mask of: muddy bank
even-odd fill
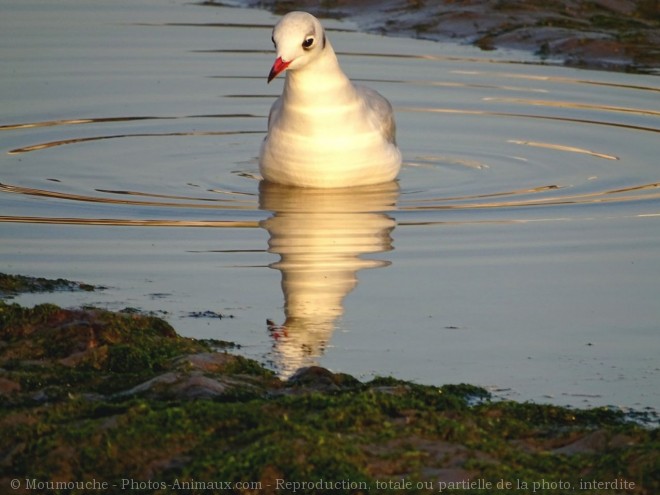
[[[364,384],[351,376],[315,367],[303,369],[284,382],[258,363],[226,352],[225,343],[181,338],[169,324],[154,316],[89,308],[63,309],[47,303],[30,309],[0,301],[0,491],[18,486],[17,494],[39,485],[44,493],[89,493],[83,482],[104,483],[102,493],[170,493],[185,486],[188,493],[211,493],[220,481],[225,493],[291,493],[294,485],[298,493],[438,493],[439,486],[452,487],[465,494],[508,493],[518,485],[524,494],[546,482],[544,493],[566,493],[566,486],[585,494],[659,493],[657,466],[660,461],[658,431],[627,420],[621,412],[606,408],[584,410],[492,400],[486,390],[468,385],[424,386],[389,378],[378,378]],[[333,485],[319,489],[319,480]]]
[[[321,2],[310,0],[242,0],[239,4],[268,9],[280,15],[298,8],[322,17],[349,18],[364,30],[388,35],[414,37],[435,40],[449,40],[476,45],[485,50],[500,48],[514,48],[532,51],[542,58],[560,59],[568,66],[627,71],[657,72],[660,68],[660,3],[656,0],[562,0],[542,2],[527,2],[520,0],[474,0],[456,1],[364,0],[354,1],[340,0]]]

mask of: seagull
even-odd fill
[[[277,57],[268,76],[269,83],[279,74],[286,71],[283,93],[273,104],[268,119],[268,133],[261,146],[259,162],[262,177],[267,181],[291,186],[317,188],[336,188],[384,183],[395,179],[401,167],[401,153],[395,141],[395,123],[392,107],[388,100],[371,88],[353,84],[340,68],[336,55],[319,20],[307,12],[294,11],[287,14],[274,26],[272,35]]]

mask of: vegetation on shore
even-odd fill
[[[93,291],[97,288],[89,284],[74,282],[62,278],[56,279],[51,279],[40,277],[31,277],[20,275],[0,274],[0,297],[5,298],[10,298],[20,293],[27,292],[50,292],[66,290],[74,290]]]
[[[452,40],[473,44],[485,50],[500,48],[513,48],[529,50],[544,58],[562,59],[566,65],[591,68],[626,71],[657,72],[660,68],[660,9],[658,0],[553,0],[542,2],[532,2],[521,0],[474,0],[459,2],[448,0],[432,2],[420,0],[334,0],[319,2],[315,0],[244,0],[244,5],[268,9],[280,15],[292,10],[305,10],[322,17],[349,18],[368,31],[397,36],[406,36],[436,40]]]
[[[153,316],[91,308],[65,309],[49,304],[28,308],[0,301],[0,475],[0,491],[5,492],[18,480],[24,493],[30,482],[48,493],[88,493],[82,482],[108,483],[102,493],[123,493],[128,488],[135,493],[171,493],[173,488],[187,486],[186,493],[211,493],[208,482],[223,482],[224,493],[380,493],[439,493],[484,494],[524,493],[565,494],[567,484],[582,494],[659,493],[660,444],[657,430],[628,421],[621,412],[606,408],[579,410],[547,405],[492,400],[486,390],[468,385],[424,386],[389,378],[378,378],[364,384],[351,376],[315,367],[303,369],[285,382],[254,361],[217,349],[217,344],[181,337],[166,321]],[[331,490],[319,489],[318,481],[333,483]],[[613,482],[628,483],[624,490]]]

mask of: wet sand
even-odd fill
[[[277,1],[273,0],[242,0],[241,5],[268,9],[279,15],[295,9],[308,11],[318,16],[353,20],[360,29],[390,36],[402,36],[433,40],[474,44],[485,50],[512,48],[532,51],[542,59],[558,60],[569,66],[611,70],[656,73],[660,70],[660,2],[653,0],[634,1],[630,0],[565,0],[542,2],[526,2],[519,0],[486,1],[482,0],[426,2],[419,0],[371,0],[318,2],[310,0]]]

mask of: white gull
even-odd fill
[[[401,166],[401,154],[395,141],[395,125],[392,107],[385,98],[373,89],[353,84],[340,68],[336,55],[319,20],[306,12],[290,12],[274,26],[272,38],[278,55],[268,77],[268,83],[286,69],[286,77],[282,94],[271,107],[268,122],[268,133],[261,147],[259,162],[261,174],[266,181],[300,187],[330,188],[369,185],[391,181],[396,177]]]

